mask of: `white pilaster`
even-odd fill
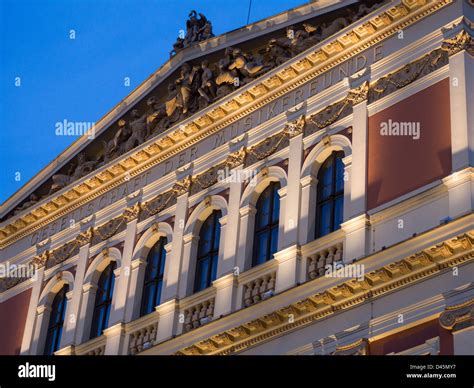
[[[178,299],[181,299],[189,295],[193,292],[194,284],[194,279],[196,268],[196,258],[197,250],[198,246],[199,236],[195,236],[191,234],[189,234],[183,237],[183,243],[184,243],[182,259],[182,273],[181,271],[179,282]]]
[[[130,267],[130,284],[128,296],[126,305],[125,318],[125,322],[129,322],[139,317],[140,311],[142,293],[143,289],[144,273],[145,273],[146,261],[141,258],[137,258],[131,262]]]
[[[115,296],[115,303],[112,307],[109,325],[112,326],[117,323],[125,321],[126,305],[128,301],[128,293],[130,282],[131,265],[133,250],[134,250],[137,226],[137,217],[127,223],[121,266],[119,270],[120,275],[116,278],[116,282],[114,290]]]
[[[83,282],[89,256],[89,251],[90,243],[80,247],[74,280],[74,288],[72,291],[72,296],[70,300],[68,300],[67,309],[61,341],[60,349],[72,345],[76,345],[80,343],[81,338],[78,337],[78,333],[76,329],[78,325],[78,321],[80,314],[82,300]]]
[[[300,213],[301,194],[300,181],[301,169],[303,158],[303,133],[290,138],[289,153],[288,177],[285,214],[284,217],[284,235],[283,248],[299,243],[298,236]]]
[[[188,207],[188,193],[185,193],[177,198],[176,211],[174,221],[174,225],[172,247],[171,261],[165,282],[165,286],[163,292],[164,295],[162,300],[167,301],[178,298],[179,286],[181,276],[182,264],[183,242],[184,227],[187,219]]]
[[[239,242],[237,252],[237,257],[236,266],[240,273],[250,268],[252,258],[253,242],[253,237],[255,218],[256,210],[253,205],[249,205],[240,209],[240,225]]]
[[[317,179],[313,175],[308,175],[301,179],[301,202],[300,221],[299,219],[300,226],[299,230],[300,234],[299,240],[302,245],[314,240],[315,232],[315,207],[316,201]]]
[[[34,333],[35,323],[37,312],[38,303],[41,292],[42,285],[44,280],[44,267],[36,269],[35,277],[33,282],[32,289],[25,326],[20,353],[21,355],[36,354],[31,352],[31,344]]]
[[[239,225],[240,213],[239,213],[242,190],[242,182],[230,182],[229,203],[225,235],[225,240],[223,240],[223,255],[222,260],[218,265],[218,278],[232,272],[236,264],[236,260],[239,237]],[[239,176],[238,171],[242,169],[240,165],[234,169],[236,172],[235,176]]]
[[[82,291],[83,293],[79,319],[78,320],[76,336],[78,344],[89,340],[90,336],[91,327],[91,323],[94,306],[97,287],[91,283],[87,283],[82,286]]]
[[[344,219],[349,219],[359,215],[365,213],[366,209],[366,195],[367,173],[367,154],[368,132],[368,124],[367,101],[365,100],[353,107],[352,150],[352,160],[350,182],[351,182],[350,193],[350,199],[351,203],[349,207],[351,213]]]
[[[49,321],[51,310],[50,306],[46,305],[42,305],[37,307],[37,311],[35,328],[34,333],[31,344],[30,355],[42,355],[44,351],[47,329],[47,325]]]

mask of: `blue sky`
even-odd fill
[[[0,203],[3,202],[73,142],[76,137],[55,136],[55,123],[63,121],[96,122],[166,61],[180,29],[184,29],[188,13],[193,9],[203,13],[212,21],[216,36],[246,25],[250,0],[233,1],[213,0],[0,0],[0,164]],[[305,0],[252,0],[250,23],[302,4]],[[130,77],[130,86],[124,86],[124,77]],[[70,39],[70,30],[75,30],[75,39]]]

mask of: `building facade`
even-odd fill
[[[472,0],[401,0],[383,1],[325,0],[307,4],[221,36],[214,36],[210,20],[191,12],[185,37],[176,41],[170,60],[96,124],[94,136],[82,137],[2,205],[0,232],[1,264],[9,269],[0,280],[0,354],[108,355],[163,354],[474,354],[474,169],[474,62],[473,31],[474,9]],[[34,277],[19,276],[19,268],[35,268]]]

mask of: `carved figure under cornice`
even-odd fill
[[[134,109],[132,112],[133,122],[127,123],[123,120],[119,120],[119,126],[121,133],[119,137],[118,151],[119,155],[126,153],[144,142],[146,137],[147,131],[146,115],[140,116],[138,110]]]
[[[285,40],[287,39],[272,39],[268,42],[268,46],[264,49],[260,51],[264,56],[266,64],[271,68],[276,67],[291,59],[292,55],[291,51],[289,49],[289,44]]]
[[[193,98],[193,92],[198,90],[200,84],[200,80],[199,67],[195,66],[191,67],[188,63],[184,63],[181,68],[180,77],[176,81],[176,85],[178,92],[178,97],[179,105],[183,107],[182,113],[187,114],[189,110],[193,111],[198,100]]]
[[[224,58],[222,58],[218,61],[219,73],[215,81],[218,86],[216,93],[217,98],[221,98],[234,91],[238,85],[236,81],[240,82],[236,71],[230,71],[228,67],[231,63],[233,59],[232,57],[233,47],[229,47],[225,49]]]
[[[317,34],[320,41],[321,40],[325,39],[328,37],[336,33],[342,29],[348,26],[352,21],[352,17],[339,17],[329,23],[323,22],[320,27],[320,32]]]
[[[304,30],[295,30],[293,26],[292,26],[287,29],[287,36],[289,40],[289,48],[291,56],[294,56],[304,51],[318,42],[321,29],[320,27],[314,27],[309,24],[304,24]]]
[[[17,214],[31,206],[32,206],[38,202],[39,200],[38,196],[33,193],[29,196],[29,199],[21,205],[14,209],[16,210],[13,211],[13,215],[17,215]]]
[[[202,72],[201,77],[201,85],[198,90],[199,94],[200,94],[199,107],[201,109],[209,105],[216,97],[216,86],[214,80],[214,76],[212,71],[209,67],[209,62],[205,59],[201,64],[201,68]]]
[[[236,70],[240,81],[240,86],[250,81],[255,78],[262,73],[267,70],[267,67],[263,66],[260,62],[254,58],[252,54],[247,53],[243,53],[241,49],[236,48],[232,52],[232,61],[227,68],[231,71]]]
[[[166,104],[159,103],[156,97],[153,96],[147,99],[147,106],[150,108],[146,114],[146,118],[147,132],[149,136],[157,132],[160,132],[169,127],[170,119],[167,114]],[[174,101],[176,101],[176,90],[173,84],[169,84],[168,89],[173,88],[174,96]]]
[[[58,191],[65,187],[69,184],[85,176],[94,170],[97,164],[97,161],[87,161],[86,157],[84,153],[79,153],[77,159],[77,163],[76,167],[70,166],[68,174],[57,174],[52,176],[53,183],[50,190],[50,194]]]

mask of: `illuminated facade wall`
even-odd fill
[[[474,307],[473,204],[474,118],[472,114],[474,74],[472,35],[473,5],[468,1],[406,1],[392,1],[187,119],[30,208],[1,223],[2,263],[37,264],[36,280],[5,281],[0,298],[2,353],[44,354],[55,296],[67,285],[65,317],[58,354],[472,354],[474,335],[473,323],[465,319]],[[324,236],[317,235],[325,203],[324,172],[329,158],[338,158],[333,179],[341,178],[327,198],[343,198],[342,212]],[[91,339],[97,295],[103,287],[103,271],[112,271],[110,314],[103,334]],[[160,284],[160,290],[153,310],[145,310],[145,282]],[[176,56],[169,64],[173,71],[197,52],[191,49]],[[274,186],[268,201],[275,214],[262,221],[259,217],[266,210],[260,199]],[[151,86],[145,82],[130,99],[140,101]],[[322,10],[311,4],[300,8],[309,17]],[[270,249],[269,260],[254,266],[263,249]],[[153,259],[160,268],[154,278],[146,272]],[[268,245],[255,242],[268,229]],[[335,264],[343,266],[344,275],[330,273]],[[196,274],[203,274],[204,287],[197,286]],[[407,133],[394,132],[394,122],[402,126]],[[218,224],[205,221],[217,213]],[[118,108],[110,114],[118,119],[122,113]],[[282,28],[292,24],[291,19],[280,23]],[[250,39],[257,33],[243,32]],[[68,197],[74,186],[76,197]],[[209,224],[209,234],[201,232]]]

